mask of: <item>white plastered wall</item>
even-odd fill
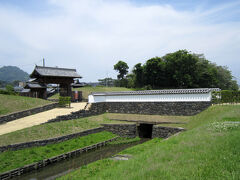
[[[139,94],[133,95],[114,95],[110,96],[108,95],[104,95],[98,96],[100,95],[89,95],[88,100],[89,98],[89,103],[108,102],[190,102],[207,101],[211,101],[211,92],[207,93],[195,94],[168,94],[148,95],[143,95]]]

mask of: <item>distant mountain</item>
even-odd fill
[[[19,68],[15,66],[4,66],[0,68],[0,81],[12,82],[15,81],[27,81],[29,78],[29,74],[25,72]]]

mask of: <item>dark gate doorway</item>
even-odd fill
[[[140,138],[152,138],[152,132],[153,124],[140,124],[138,127],[138,133]]]

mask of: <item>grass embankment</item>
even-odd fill
[[[232,121],[236,121],[240,122],[240,105],[229,105],[225,106],[213,106],[201,113],[192,117],[188,124],[184,126],[189,129],[187,131],[163,141],[157,138],[140,145],[125,150],[120,154],[129,154],[133,156],[133,158],[127,161],[115,161],[108,159],[97,161],[81,168],[59,179],[144,179],[240,179],[240,150],[240,124],[232,123]]]
[[[98,86],[96,87],[89,87],[75,88],[72,90],[82,91],[83,100],[84,99],[88,99],[88,95],[92,93],[93,92],[99,92],[114,91],[130,91],[134,89],[132,89],[121,87],[108,87],[102,86]],[[59,98],[59,94],[58,93],[54,95],[49,98],[50,99],[57,99]]]
[[[109,132],[104,131],[99,133],[93,134],[73,139],[59,143],[40,147],[36,147],[15,151],[7,151],[0,154],[0,173],[6,172],[6,171],[17,168],[36,162],[52,157],[81,148],[101,142],[115,137],[117,136]]]
[[[51,102],[41,99],[37,98],[33,98],[20,96],[10,95],[6,95],[0,94],[0,115],[3,115],[19,111],[21,111],[33,108],[42,106],[48,104],[52,103]]]
[[[132,138],[123,137],[119,137],[117,140],[110,142],[109,141],[109,145],[115,145],[124,144],[131,143],[142,140],[138,137]]]
[[[127,120],[131,120],[135,121],[136,120],[154,122],[174,122],[183,123],[181,122],[187,123],[190,117],[182,116],[170,116],[148,115],[126,114],[106,113],[105,114],[78,119],[59,122],[51,123],[44,124],[31,127],[20,130],[6,134],[0,136],[0,146],[18,143],[36,140],[38,140],[57,137],[86,130],[94,128],[99,127],[104,123],[130,123],[125,121],[110,120],[112,119]],[[187,124],[171,124],[167,125],[163,124],[161,126],[185,127]]]
[[[190,118],[189,116],[169,116],[153,115],[149,115],[131,114],[123,114],[113,113],[109,113],[105,115],[107,116],[106,117],[113,120],[126,121],[133,121],[131,122],[138,121],[150,122],[157,123],[167,123],[165,122],[174,123],[181,123],[177,125],[179,126],[182,126],[182,124],[187,123],[189,122]]]
[[[89,129],[100,127],[102,123],[125,123],[127,122],[117,121],[111,121],[107,116],[107,114],[101,114],[103,115],[94,116],[83,118],[78,119],[59,122],[43,124],[20,130],[6,134],[0,136],[0,146],[18,143],[36,140],[38,140],[57,137],[73,133],[75,133]]]

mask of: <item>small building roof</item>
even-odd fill
[[[23,93],[29,93],[30,91],[30,89],[24,89],[20,92]]]
[[[35,78],[40,76],[44,77],[48,76],[55,77],[63,77],[78,78],[82,78],[81,76],[77,74],[76,69],[59,68],[57,67],[50,67],[36,66],[34,70],[30,76],[31,78]]]
[[[214,90],[211,89],[213,88],[200,88],[196,89],[178,89],[160,90],[153,90],[135,91],[128,91],[110,92],[95,92],[91,93],[92,95],[97,96],[106,96],[123,95],[144,95],[161,94],[199,94],[208,93]],[[215,91],[221,89],[215,88],[214,88]]]
[[[18,87],[14,87],[14,91],[17,92],[21,92],[23,89],[23,87],[22,87],[16,86]]]
[[[48,87],[44,84],[41,84],[37,82],[28,82],[24,88],[29,89],[45,89]]]

